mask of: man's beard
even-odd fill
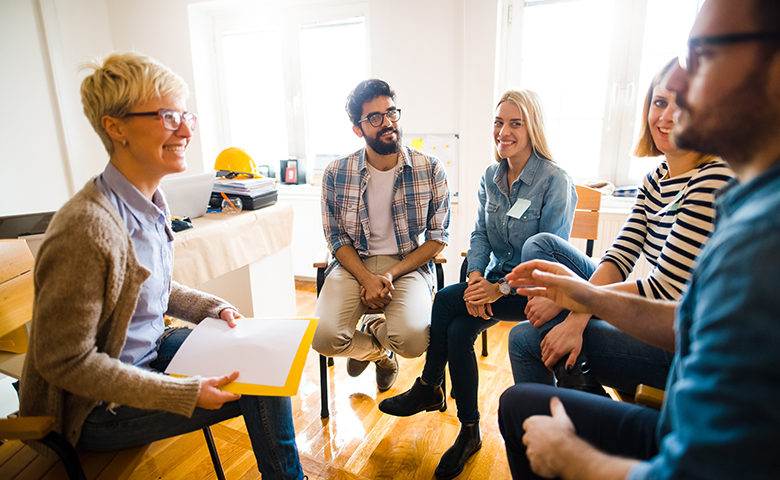
[[[373,137],[364,134],[365,143],[374,150],[377,154],[386,155],[397,153],[401,145],[402,132],[400,128],[397,129],[389,126],[380,131]],[[380,138],[385,132],[395,132],[397,137],[396,141],[389,143],[383,142]]]
[[[735,163],[749,161],[752,154],[768,136],[775,127],[767,102],[763,97],[768,79],[766,70],[759,67],[746,76],[742,84],[734,88],[728,95],[697,109],[693,109],[683,98],[677,98],[677,105],[681,109],[678,126],[673,130],[672,140],[678,148],[716,155]]]

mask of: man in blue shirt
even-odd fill
[[[498,420],[505,439],[510,467],[515,478],[560,477],[567,479],[777,478],[780,468],[777,446],[780,441],[780,283],[777,276],[780,269],[780,57],[780,3],[775,0],[707,0],[697,18],[689,37],[687,55],[666,79],[668,89],[675,92],[681,110],[673,135],[678,147],[720,155],[729,163],[739,178],[720,193],[714,233],[699,258],[681,304],[654,301],[587,284],[560,265],[538,260],[520,265],[508,277],[520,294],[545,296],[574,311],[589,312],[644,341],[675,352],[661,412],[549,386],[520,384],[503,393]]]
[[[401,145],[400,110],[395,105],[395,93],[385,81],[370,79],[359,83],[347,99],[347,109],[355,134],[365,140],[366,147],[331,162],[323,172],[322,219],[326,241],[335,260],[328,268],[315,313],[320,319],[312,347],[325,356],[348,356],[347,371],[352,377],[361,374],[371,361],[376,362],[376,378],[379,391],[389,390],[397,377],[398,365],[396,354],[410,358],[420,356],[428,346],[431,298],[433,285],[432,260],[448,241],[449,195],[445,170],[440,161],[421,152]],[[383,308],[386,320],[374,315],[358,332],[354,328],[366,309]]]

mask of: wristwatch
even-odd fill
[[[514,289],[510,287],[510,286],[507,282],[506,284],[506,280],[503,276],[502,278],[498,280],[498,288],[500,293],[504,296],[515,295],[516,293]]]

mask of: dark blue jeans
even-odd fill
[[[589,322],[583,334],[582,355],[587,357],[592,374],[599,383],[632,395],[640,383],[664,389],[673,354],[640,341],[622,332],[605,321],[593,318]],[[509,354],[515,383],[528,382],[554,384],[553,374],[542,364],[540,342],[546,332],[564,320],[570,311],[565,310],[537,330],[526,321],[516,325],[511,331],[509,337]],[[563,264],[585,279],[590,278],[596,267],[593,261],[587,257],[568,242],[550,234],[537,234],[525,242],[522,254],[523,261],[538,259],[553,261]]]
[[[110,412],[104,403],[92,410],[84,423],[78,445],[89,450],[103,451],[127,448],[198,430],[237,416],[243,415],[258,466],[263,479],[302,479],[303,474],[296,446],[290,399],[286,397],[266,397],[243,395],[239,400],[226,403],[218,410],[196,408],[190,418],[169,412],[137,409],[129,406],[117,406]],[[183,328],[168,330],[161,338],[158,350],[158,357],[150,364],[153,369],[163,371],[191,330]]]
[[[541,478],[531,472],[522,441],[524,420],[533,415],[550,415],[550,398],[556,396],[561,399],[568,416],[571,418],[578,436],[599,449],[607,453],[642,460],[650,459],[658,453],[659,446],[656,437],[656,427],[658,422],[659,412],[652,409],[623,402],[616,402],[604,397],[575,390],[561,389],[546,385],[534,384],[518,384],[505,391],[501,396],[499,408],[499,426],[505,441],[509,466],[514,479],[534,479]]]
[[[526,296],[510,296],[502,297],[492,304],[493,318],[489,321],[468,314],[463,296],[467,283],[463,282],[446,287],[435,295],[432,311],[430,334],[430,342],[426,356],[426,361],[421,378],[428,384],[441,385],[444,378],[446,364],[448,363],[458,411],[458,417],[461,423],[470,424],[480,421],[477,401],[478,391],[478,371],[474,348],[474,342],[480,333],[501,320],[515,321],[524,319]]]

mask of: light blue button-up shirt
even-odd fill
[[[477,269],[489,280],[494,282],[509,273],[521,260],[522,247],[527,239],[537,233],[548,232],[568,240],[572,225],[577,196],[572,180],[567,173],[553,162],[532,154],[520,175],[509,188],[507,184],[508,163],[506,159],[488,167],[482,177],[480,186],[478,215],[474,230],[471,235],[470,249],[468,253],[468,273]],[[519,219],[506,215],[520,198],[531,202]]]
[[[154,194],[151,202],[120,173],[110,162],[102,173],[95,180],[95,184],[117,210],[128,230],[138,262],[152,273],[142,285],[134,313],[128,328],[125,344],[120,355],[120,361],[140,367],[146,367],[157,357],[156,344],[164,329],[164,313],[167,312],[172,273],[173,241],[174,237],[167,220],[167,206],[162,194],[157,190]]]

